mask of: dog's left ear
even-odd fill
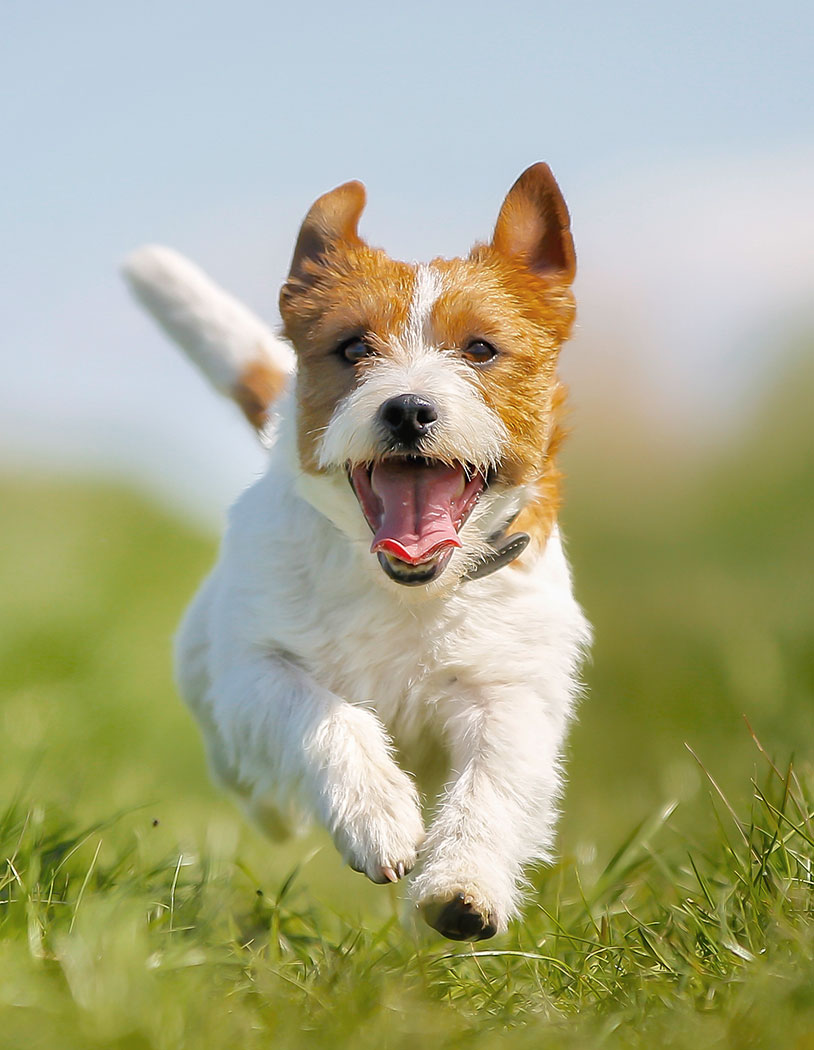
[[[520,264],[539,276],[558,284],[568,285],[572,283],[576,270],[576,257],[570,229],[570,217],[566,203],[548,165],[541,162],[526,169],[510,190],[500,210],[492,241],[493,249]]]

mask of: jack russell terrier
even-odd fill
[[[356,228],[366,200],[363,185],[351,181],[318,198],[303,222],[280,299],[283,340],[180,255],[161,246],[140,248],[125,264],[125,274],[138,298],[216,386],[235,400],[269,447],[268,470],[233,506],[219,558],[184,618],[176,644],[177,683],[203,729],[212,770],[266,832],[276,837],[312,815],[327,828],[346,863],[376,883],[397,882],[416,868],[410,895],[428,923],[447,938],[476,941],[503,931],[521,904],[525,868],[550,856],[562,779],[562,746],[580,689],[579,666],[591,633],[573,593],[557,525],[564,391],[557,375],[558,354],[573,325],[575,258],[567,207],[547,164],[535,164],[521,175],[502,204],[491,243],[476,245],[467,257],[417,265],[396,261],[361,238]],[[435,800],[425,822],[414,775]]]

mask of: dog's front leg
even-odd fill
[[[560,781],[559,754],[571,704],[570,689],[563,690],[560,702],[547,702],[526,687],[503,687],[455,700],[447,722],[453,772],[427,836],[425,862],[413,886],[413,897],[428,923],[450,939],[477,940],[502,932],[519,907],[524,865],[547,856],[553,834]]]
[[[373,711],[350,704],[319,685],[301,669],[281,658],[264,656],[245,659],[214,678],[211,695],[214,730],[219,734],[237,785],[251,806],[261,807],[291,795],[304,803],[330,832],[339,851],[350,866],[380,883],[403,877],[413,867],[424,832],[416,790],[410,778],[395,764],[386,732]]]

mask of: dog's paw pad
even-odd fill
[[[479,909],[471,895],[460,892],[445,900],[433,900],[420,906],[425,920],[429,925],[446,938],[459,941],[476,941],[493,937],[497,932],[497,924],[492,914],[488,911]]]

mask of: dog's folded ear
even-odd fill
[[[318,272],[321,261],[335,248],[340,246],[357,245],[362,243],[357,231],[358,223],[366,201],[365,187],[358,181],[351,181],[341,185],[318,198],[305,217],[298,236],[287,281],[283,288],[282,296],[290,295],[298,289],[311,283]]]
[[[574,279],[576,268],[576,257],[570,229],[570,217],[564,198],[548,165],[542,162],[533,165],[524,171],[510,190],[500,210],[492,241],[492,247],[502,255],[523,266],[537,275],[558,284],[570,284]]]

